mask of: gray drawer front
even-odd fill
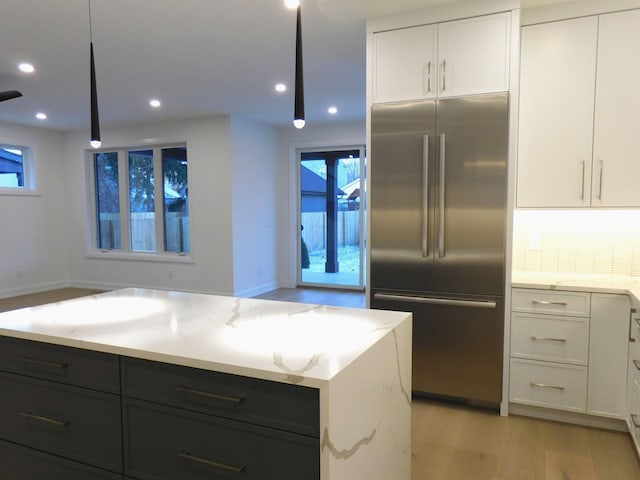
[[[320,454],[319,439],[192,412],[127,399],[123,401],[125,432],[125,475],[146,480],[205,480],[240,478],[248,480],[276,480],[291,479],[318,480],[320,475]],[[236,473],[233,468],[243,470]]]
[[[121,405],[119,396],[6,373],[0,373],[0,438],[121,473],[122,469],[122,452]]]
[[[104,353],[7,337],[0,337],[0,370],[80,386],[119,394],[119,360],[117,356]]]
[[[5,478],[13,480],[42,480],[46,479],[77,480],[122,480],[121,476],[116,474],[64,459],[0,440],[0,478]]]
[[[319,393],[316,389],[203,370],[129,358],[122,358],[122,395],[130,397],[145,400],[200,412],[272,427],[312,436],[319,437]]]

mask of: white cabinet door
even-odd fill
[[[638,115],[640,111],[640,62],[637,55],[640,50],[640,10],[601,15],[599,38],[594,149],[593,192],[592,205],[597,206],[613,206],[617,207],[640,206],[640,190],[638,182],[640,178],[640,140]]]
[[[625,415],[625,405],[628,359],[628,346],[630,303],[629,298],[625,295],[601,294],[593,293],[591,303],[590,341],[589,352],[589,365],[587,413],[597,415],[623,419]]]
[[[598,22],[597,16],[523,27],[521,41],[520,104],[517,185],[517,207],[576,207],[589,205],[591,194],[592,141]]]
[[[438,96],[443,97],[509,91],[510,13],[504,13],[438,24]]]
[[[421,27],[410,28],[379,33],[373,36],[373,54],[374,58],[373,67],[373,102],[377,103],[428,98],[435,97],[437,89],[436,28],[435,24]]]

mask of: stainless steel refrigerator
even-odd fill
[[[413,392],[498,407],[501,400],[502,379],[505,270],[505,241],[508,141],[508,93],[459,98],[373,105],[371,120],[370,183],[371,234],[370,241],[370,307],[413,312]]]

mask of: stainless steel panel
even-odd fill
[[[483,295],[504,295],[505,231],[507,184],[508,134],[508,94],[500,94],[441,100],[437,104],[437,134],[441,139],[438,155],[442,154],[444,164],[438,167],[437,176],[443,180],[436,184],[436,197],[441,199],[436,207],[436,218],[441,219],[437,225],[437,235],[442,244],[442,251],[435,260],[435,291],[442,292],[469,293]]]
[[[503,329],[504,317],[504,298],[474,298],[452,299],[472,302],[458,306],[423,302],[418,299],[414,302],[409,299],[397,300],[382,300],[374,295],[371,307],[388,310],[409,311],[413,313],[413,388],[414,392],[462,399],[497,407],[501,401],[502,385]],[[475,301],[484,301],[495,302],[496,308],[479,308],[472,306]]]
[[[429,168],[424,159],[434,159],[436,141],[425,141],[425,136],[432,138],[435,132],[435,101],[421,102],[405,102],[383,105],[373,105],[372,110],[372,128],[370,168],[371,188],[370,208],[371,212],[371,236],[369,244],[371,251],[371,283],[376,286],[397,289],[410,289],[429,290],[433,288],[433,239],[429,238],[434,230],[433,205],[433,188],[424,190],[424,184],[432,184],[433,168]]]

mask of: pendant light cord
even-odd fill
[[[89,18],[90,36],[90,42],[92,43],[93,38],[92,37],[92,17],[91,4],[91,0],[88,0]]]

